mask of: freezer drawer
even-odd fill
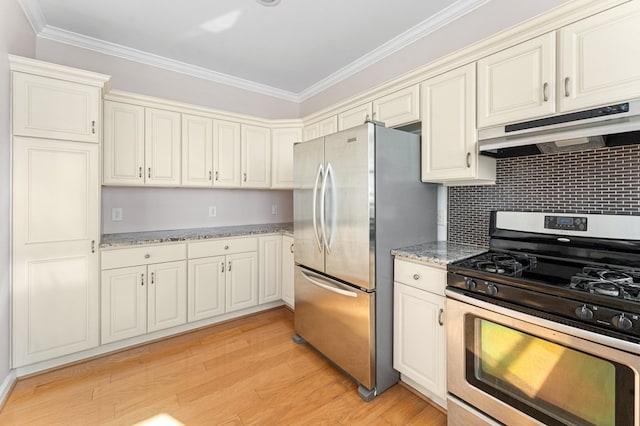
[[[374,330],[375,324],[375,293],[367,293],[335,281],[322,275],[297,266],[295,276],[295,329],[296,333],[354,378],[362,385],[371,391],[375,386],[374,352],[375,344]]]

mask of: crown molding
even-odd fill
[[[449,24],[459,18],[488,3],[491,0],[459,0],[426,20],[420,23],[368,53],[327,77],[304,90],[298,94],[299,102],[306,100],[361,71],[407,46]]]
[[[103,40],[76,33],[48,25],[37,0],[19,0],[27,18],[38,37],[67,44],[136,62],[230,86],[289,101],[299,103],[315,95],[362,70],[466,14],[485,4],[491,0],[460,0],[391,40],[329,76],[298,93],[287,91],[215,71]]]

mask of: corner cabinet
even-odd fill
[[[480,157],[478,153],[476,123],[476,72],[475,63],[445,73],[425,81],[419,86],[422,97],[421,107],[422,117],[422,181],[449,184],[472,184],[495,183],[495,160],[487,157]]]
[[[446,409],[446,333],[444,325],[445,317],[445,304],[444,289],[446,285],[446,270],[436,267],[395,259],[394,264],[394,320],[393,367],[401,373],[401,380],[420,392],[439,405]]]
[[[293,147],[296,142],[302,141],[302,129],[299,127],[295,128],[276,128],[272,130],[272,146],[271,169],[271,188],[278,189],[293,189]]]

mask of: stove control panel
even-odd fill
[[[545,216],[544,221],[544,228],[549,229],[571,231],[587,231],[587,217],[569,216]]]

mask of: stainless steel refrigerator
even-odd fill
[[[397,382],[399,374],[392,368],[393,336],[393,262],[390,249],[436,240],[436,185],[420,183],[420,138],[416,134],[385,128],[371,122],[354,128],[311,141],[294,144],[294,182],[295,296],[295,341],[308,343],[354,379],[359,384],[358,393],[367,402]]]

